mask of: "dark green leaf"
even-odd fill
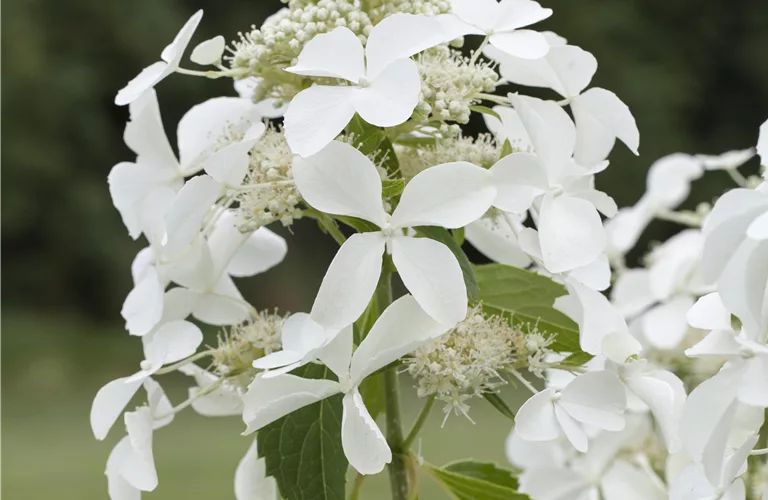
[[[550,348],[559,352],[580,352],[578,327],[570,318],[553,308],[554,300],[566,293],[565,287],[544,276],[525,270],[501,264],[489,264],[474,267],[478,285],[478,300],[482,301],[484,310],[491,313],[508,315],[513,323],[530,328],[536,328],[543,333],[557,336]]]
[[[452,462],[443,466],[444,470],[476,478],[513,489],[518,489],[517,471],[510,469],[502,468],[491,462],[481,462],[473,460],[459,460],[461,461]]]
[[[506,471],[491,464],[482,463],[465,460],[440,468],[427,464],[423,466],[427,473],[451,495],[455,500],[529,500],[528,496],[516,491],[516,483],[512,471]]]
[[[258,455],[266,458],[266,473],[276,478],[282,497],[288,500],[344,500],[348,462],[341,445],[342,395],[337,395],[298,410],[262,428],[258,433]],[[292,372],[303,377],[320,379],[333,377],[329,369],[320,365],[310,364]]]
[[[509,139],[506,139],[503,144],[502,147],[501,154],[500,158],[503,158],[513,153],[515,151],[514,150]]]
[[[405,186],[405,180],[401,178],[394,179],[387,179],[382,181],[383,187],[383,198],[391,198],[397,196],[401,194]]]
[[[348,216],[336,215],[332,215],[331,218],[337,220],[361,233],[368,232],[378,231],[381,229],[373,223],[366,220],[354,217]]]
[[[514,422],[515,420],[515,414],[507,404],[501,397],[498,393],[492,393],[483,393],[483,397],[495,408],[504,416],[510,419]]]
[[[421,226],[413,228],[421,235],[440,242],[446,245],[456,257],[460,265],[462,272],[469,299],[473,302],[477,296],[478,288],[478,283],[471,263],[459,244],[454,239],[450,232],[442,227],[430,226]]]
[[[353,145],[364,154],[368,155],[374,153],[378,150],[381,143],[385,137],[381,129],[364,121],[359,115],[355,114],[346,128],[347,133],[353,135],[354,143]]]
[[[465,238],[465,231],[463,227],[462,228],[454,229],[452,232],[453,237],[456,242],[459,246],[463,245]]]
[[[380,372],[367,377],[360,386],[360,392],[366,407],[374,420],[380,414],[384,409],[385,404],[384,381],[384,374]]]
[[[492,116],[500,120],[501,120],[501,117],[492,109],[485,106],[479,105],[469,106],[469,110]]]

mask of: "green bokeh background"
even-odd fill
[[[119,311],[130,284],[129,263],[143,243],[131,241],[109,199],[105,176],[116,162],[133,159],[121,140],[128,109],[113,106],[114,92],[153,60],[196,8],[207,11],[194,42],[222,33],[229,40],[281,6],[277,0],[186,1],[182,0],[17,0],[6,3],[2,20],[2,182],[2,432],[2,492],[7,499],[106,499],[105,460],[121,429],[117,425],[107,443],[97,443],[89,432],[88,413],[92,396],[106,381],[135,371],[141,347],[123,331]],[[713,153],[755,145],[759,125],[768,117],[768,3],[762,0],[543,0],[556,14],[536,28],[553,30],[595,54],[601,66],[592,84],[614,90],[632,109],[641,133],[641,157],[634,157],[620,144],[615,150],[610,168],[597,183],[623,206],[634,202],[642,192],[647,168],[658,157],[672,152]],[[148,499],[231,498],[234,466],[250,444],[237,419],[208,420],[186,413],[156,436],[155,451],[161,486]],[[310,223],[300,221],[286,237],[291,251],[280,268],[241,283],[242,292],[259,308],[276,306],[289,311],[307,310],[335,248]],[[425,458],[438,463],[468,455],[487,460],[503,460],[503,444],[509,425],[481,401],[471,408],[477,426],[455,417],[441,430],[439,411],[421,446]],[[166,128],[173,143],[176,122],[189,107],[213,96],[232,93],[230,82],[176,76],[159,84],[158,91]],[[690,205],[712,199],[729,181],[717,172],[696,183]],[[176,402],[183,398],[185,379],[172,377],[165,383]],[[363,498],[386,498],[385,481],[373,479]],[[677,228],[660,222],[652,227],[644,240],[666,237]],[[407,421],[418,409],[412,396],[406,398]],[[421,498],[443,498],[434,487],[425,487]],[[757,172],[754,159],[745,173]],[[470,128],[479,132],[479,119]]]

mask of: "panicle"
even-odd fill
[[[466,161],[485,168],[490,168],[501,156],[501,147],[490,133],[482,133],[475,137],[467,137],[460,135],[453,137],[447,137],[440,139],[433,145],[420,150],[413,148],[403,148],[398,151],[398,156],[403,174],[407,179],[430,167],[449,162]],[[445,126],[445,132],[449,134],[452,132],[452,126]]]
[[[485,315],[479,306],[475,306],[465,319],[449,332],[416,350],[406,359],[407,371],[415,379],[418,396],[423,398],[433,396],[446,403],[444,411],[467,415],[469,407],[465,400],[491,391],[505,382],[499,372],[528,358],[531,347],[543,349],[546,344],[538,332],[530,333],[516,326],[512,326],[508,320],[498,315]]]
[[[263,135],[251,151],[250,156],[249,172],[238,200],[240,213],[245,223],[243,230],[252,231],[273,222],[280,221],[284,226],[288,226],[301,216],[301,211],[297,206],[301,199],[293,182],[292,165],[293,157],[283,132],[274,127],[268,127]]]
[[[248,322],[233,326],[226,329],[218,336],[218,345],[214,350],[212,355],[214,372],[222,376],[251,371],[253,361],[280,349],[282,345],[281,340],[281,333],[283,324],[288,315],[281,315],[275,310],[271,312],[263,311]]]
[[[436,120],[457,122],[464,124],[468,122],[471,114],[470,106],[478,102],[477,93],[494,93],[499,77],[492,62],[478,62],[472,63],[458,51],[452,49],[447,46],[438,46],[423,53],[416,59],[422,78],[422,98],[417,111]]]
[[[379,4],[372,7],[369,13],[375,24],[384,18],[396,13],[421,14],[430,16],[450,13],[451,9],[450,2],[446,0],[381,0]]]

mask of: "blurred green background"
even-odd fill
[[[106,443],[96,443],[89,430],[88,413],[93,394],[107,381],[134,371],[140,358],[140,345],[123,331],[119,310],[130,285],[129,263],[143,243],[131,241],[109,199],[105,176],[116,162],[133,159],[121,140],[128,109],[112,105],[115,91],[157,57],[187,18],[199,7],[207,10],[193,44],[220,33],[230,40],[281,6],[277,0],[186,1],[182,0],[17,0],[5,3],[2,21],[2,165],[2,327],[2,492],[5,499],[106,499],[105,460],[120,431],[118,425]],[[768,117],[768,3],[763,0],[543,0],[556,14],[536,28],[553,30],[595,54],[601,65],[593,84],[613,90],[632,108],[641,132],[641,157],[635,158],[620,144],[611,157],[612,167],[597,182],[623,206],[634,202],[642,192],[646,168],[659,156],[677,151],[712,154],[755,145],[758,125]],[[249,445],[238,419],[208,420],[184,413],[174,425],[156,435],[155,453],[161,484],[149,499],[231,498],[234,467]],[[300,222],[286,236],[291,250],[283,266],[240,284],[243,292],[258,308],[277,306],[288,311],[307,310],[335,248],[310,223]],[[508,431],[508,423],[479,401],[471,410],[477,426],[455,417],[441,430],[437,411],[434,425],[425,433],[422,450],[426,458],[437,463],[470,455],[478,459],[503,460],[503,439]],[[232,93],[229,82],[174,76],[157,87],[164,119],[172,144],[176,122],[189,107],[213,96]],[[698,182],[689,205],[714,197],[727,183],[725,175],[713,174]],[[386,498],[384,482],[374,478],[365,490],[365,498]],[[171,397],[179,401],[187,381],[180,377],[166,381]],[[644,240],[663,237],[677,229],[671,225],[655,224]],[[433,487],[423,490],[422,498],[442,498]],[[406,421],[418,410],[409,395]],[[757,171],[754,159],[745,173]]]

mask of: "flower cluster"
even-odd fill
[[[768,405],[768,189],[763,179],[744,177],[737,169],[755,154],[753,149],[717,156],[672,155],[650,167],[646,192],[635,206],[619,210],[610,196],[595,188],[595,175],[608,167],[607,157],[618,139],[637,155],[640,136],[629,108],[609,90],[588,87],[598,65],[593,55],[555,34],[526,29],[553,14],[533,0],[372,1],[290,0],[289,5],[235,42],[225,68],[223,36],[202,42],[191,52],[191,62],[213,68],[203,71],[181,68],[181,61],[203,13],[194,14],[159,58],[117,94],[116,104],[130,106],[124,140],[137,158],[114,166],[108,178],[111,195],[130,236],[148,241],[131,266],[134,283],[121,311],[129,334],[141,337],[145,357],[134,374],[109,382],[96,395],[90,415],[95,438],[103,440],[122,414],[127,433],[110,455],[106,472],[111,499],[134,498],[157,487],[151,436],[189,406],[204,416],[240,415],[248,433],[267,432],[271,425],[312,404],[337,406],[331,414],[346,461],[361,475],[379,473],[389,464],[398,499],[410,497],[404,458],[424,419],[403,439],[396,399],[386,404],[387,439],[377,424],[368,392],[383,378],[388,398],[397,397],[397,368],[403,364],[416,381],[418,397],[445,401],[447,410],[468,415],[470,398],[485,394],[508,417],[512,412],[493,390],[511,380],[533,393],[517,413],[506,451],[520,471],[519,489],[534,499],[604,498],[741,499],[766,487],[762,450],[754,450]],[[265,226],[291,223],[302,216],[312,219],[341,246],[326,272],[309,313],[260,314],[239,292],[235,280],[260,274],[283,261],[288,243]],[[239,96],[218,97],[192,107],[178,125],[178,158],[165,136],[154,86],[172,73],[234,79]],[[234,475],[237,500],[277,499],[293,486],[265,475],[275,458],[252,442]],[[711,170],[725,170],[740,186],[696,211],[675,211],[688,195],[691,182]],[[656,217],[689,227],[652,249],[641,268],[627,268],[625,256]],[[188,399],[173,407],[155,378],[176,370],[194,379]],[[556,100],[494,93],[501,78],[524,87],[542,87],[560,95]],[[475,111],[483,113],[490,134],[463,137],[460,126]],[[224,327],[217,347],[198,350],[204,339],[198,323]],[[496,264],[473,268],[460,246],[466,240]],[[451,47],[465,36],[481,36],[480,47],[467,58]],[[768,163],[768,122],[762,126],[756,152]],[[396,273],[408,293],[393,300],[391,278]],[[523,370],[546,381],[540,390],[524,376]],[[140,392],[138,409],[123,412]],[[322,365],[323,379],[308,375]]]

